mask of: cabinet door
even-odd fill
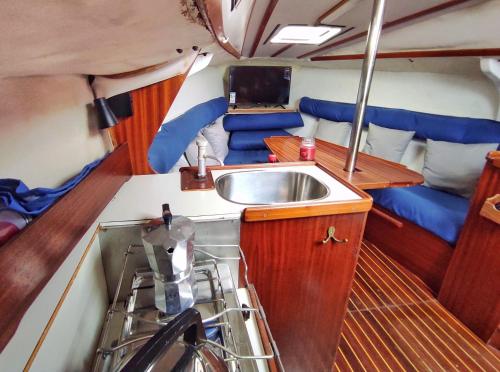
[[[285,369],[293,371],[315,371],[330,370],[333,364],[353,278],[367,213],[350,214],[256,222],[243,222],[241,228],[241,246],[247,259],[249,280],[254,284],[268,319],[272,334],[277,343]],[[328,230],[332,225],[335,229],[335,237],[341,240],[348,239],[346,243],[337,243],[332,240],[323,245]]]

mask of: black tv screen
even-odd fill
[[[234,105],[246,106],[265,105],[285,105],[289,103],[289,97],[292,67],[280,66],[230,66],[229,73],[229,104]]]

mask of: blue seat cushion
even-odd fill
[[[229,148],[233,150],[261,150],[268,149],[264,142],[264,138],[275,136],[290,136],[290,134],[284,130],[280,129],[275,130],[247,131],[233,131],[230,138],[229,143]]]
[[[284,113],[254,114],[228,114],[224,116],[223,123],[224,129],[227,131],[259,130],[274,129],[279,129],[299,127],[303,127],[304,125],[301,115],[297,112],[286,112]]]
[[[174,165],[200,130],[227,112],[228,105],[227,101],[223,96],[197,105],[188,110],[183,114],[168,122],[162,124],[160,131],[156,134],[148,151],[148,161],[153,170],[159,173],[167,173]]]
[[[459,196],[419,185],[418,186],[403,188],[392,188],[373,190],[367,191],[372,195],[374,202],[391,211],[397,215],[406,219],[438,236],[453,246],[456,242],[460,232],[464,224],[469,205],[469,200]]]
[[[230,149],[229,152],[224,161],[225,165],[252,164],[259,163],[268,163],[268,156],[270,152],[267,150],[247,150],[243,151],[233,150]]]

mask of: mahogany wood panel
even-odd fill
[[[276,113],[293,112],[297,112],[297,110],[295,109],[272,108],[270,108],[256,107],[254,108],[239,108],[235,109],[231,108],[228,109],[228,113],[233,114],[249,114],[249,113],[253,114],[266,113]]]
[[[133,111],[133,116],[122,121],[110,130],[116,144],[128,143],[133,174],[154,174],[148,163],[147,153],[152,141],[164,119],[187,75],[183,74],[149,86],[135,90],[131,92]]]
[[[130,178],[131,170],[127,146],[123,145],[118,148],[69,193],[64,196],[42,215],[29,224],[23,231],[0,248],[0,280],[2,289],[0,293],[0,352],[4,348],[16,330],[24,314],[44,287],[88,229],[125,181]]]
[[[446,371],[450,370],[471,371],[495,371],[500,365],[498,355],[446,310],[432,295],[423,283],[410,276],[392,260],[383,254],[372,243],[366,242],[361,245],[359,258],[341,338],[334,369],[338,371]]]
[[[488,341],[497,328],[500,321],[500,227],[494,222],[479,215],[480,210],[485,200],[494,195],[500,193],[500,169],[493,164],[494,159],[500,159],[500,151],[489,153],[487,162],[480,178],[464,225],[447,272],[438,298],[440,302],[458,318],[484,340]]]
[[[429,16],[438,12],[472,1],[473,0],[452,0],[450,1],[446,1],[441,4],[404,16],[392,21],[386,22],[383,24],[382,29],[385,30],[397,26],[408,23],[417,19]],[[317,49],[299,56],[296,58],[306,58],[324,51],[335,48],[347,43],[357,40],[366,36],[368,31],[364,31],[335,42],[327,44]]]
[[[410,51],[388,52],[378,52],[376,58],[379,59],[415,58],[449,57],[477,57],[496,56],[500,56],[500,48],[486,48],[484,49],[465,49],[431,50],[416,50]],[[320,56],[311,58],[312,61],[349,60],[364,59],[364,54],[351,54],[347,55],[338,55]]]
[[[368,218],[365,233],[365,238],[376,245],[383,253],[389,256],[418,277],[424,282],[437,294],[440,287],[453,252],[453,248],[445,241],[409,221],[408,221],[377,205],[375,207],[391,218],[403,224],[401,226],[397,225],[376,213],[370,212]]]
[[[316,139],[316,157],[315,161],[337,177],[350,183],[361,189],[371,189],[393,187],[411,186],[423,183],[423,176],[407,168],[403,165],[372,156],[363,153],[359,153],[356,167],[357,171],[351,175],[344,170],[347,148],[329,142]],[[263,139],[267,146],[277,157],[279,161],[299,161],[300,137],[288,136],[276,136]]]
[[[207,25],[209,26],[211,32],[215,38],[220,47],[233,56],[238,59],[241,57],[241,53],[231,44],[231,40],[227,40],[226,36],[224,32],[223,16],[222,5],[222,0],[203,0],[197,3],[202,5],[203,3],[204,7],[198,7],[202,13]]]
[[[198,168],[196,167],[184,167],[179,169],[181,176],[181,191],[190,191],[211,190],[215,188],[213,177],[211,171],[207,169],[207,175],[205,179],[201,180],[197,178]]]
[[[271,16],[279,0],[269,0],[269,2],[264,14],[264,15],[261,20],[261,22],[258,28],[257,33],[253,42],[249,55],[249,57],[254,57],[256,51],[262,38],[263,34]]]
[[[367,212],[371,209],[372,203],[371,198],[362,198],[364,199],[342,202],[334,202],[316,203],[308,205],[288,206],[274,206],[252,207],[244,209],[243,218],[246,222],[262,221],[277,220],[304,217],[308,217],[334,215],[349,213]]]
[[[350,0],[341,0],[336,3],[330,8],[329,9],[319,16],[316,22],[318,25],[322,23],[324,19],[328,17],[335,12],[346,3]]]
[[[288,44],[281,48],[277,51],[272,54],[271,57],[276,57],[289,49],[295,45],[293,44]]]
[[[360,242],[366,218],[366,212],[353,214],[258,222],[242,222],[240,244],[245,254],[249,270],[249,280],[254,284],[266,314],[272,334],[277,344],[285,370],[314,371],[324,371],[332,368],[356,264]],[[340,239],[348,238],[350,242],[341,244],[330,242],[322,244],[329,226],[336,226],[336,237]]]

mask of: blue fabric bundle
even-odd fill
[[[449,116],[424,113],[400,109],[396,109],[373,106],[368,106],[365,113],[364,124],[372,123],[383,127],[416,132],[415,137],[423,139],[469,144],[476,143],[495,143],[500,142],[500,122],[492,120]],[[324,119],[341,122],[354,122],[355,104],[334,102],[303,97],[300,102],[300,111]]]
[[[0,211],[5,210],[13,210],[21,214],[34,217],[40,214],[50,207],[57,199],[65,194],[75,187],[80,182],[103,160],[99,159],[84,167],[80,173],[60,187],[56,188],[39,188],[29,189],[21,180],[15,179],[0,179]]]
[[[166,173],[172,168],[201,129],[214,121],[219,117],[227,112],[228,106],[227,100],[223,97],[219,97],[195,106],[190,109],[178,117],[162,125],[160,130],[153,140],[148,152],[148,160],[151,167],[158,173]]]
[[[290,134],[284,130],[279,129],[277,130],[249,131],[234,131],[231,133],[231,137],[229,141],[229,148],[233,150],[261,150],[268,149],[264,142],[264,138],[275,136],[290,136]]]
[[[304,125],[301,115],[297,112],[287,112],[283,113],[255,114],[235,114],[225,115],[223,123],[225,131],[251,131],[258,130],[281,129],[299,127],[303,127]]]

